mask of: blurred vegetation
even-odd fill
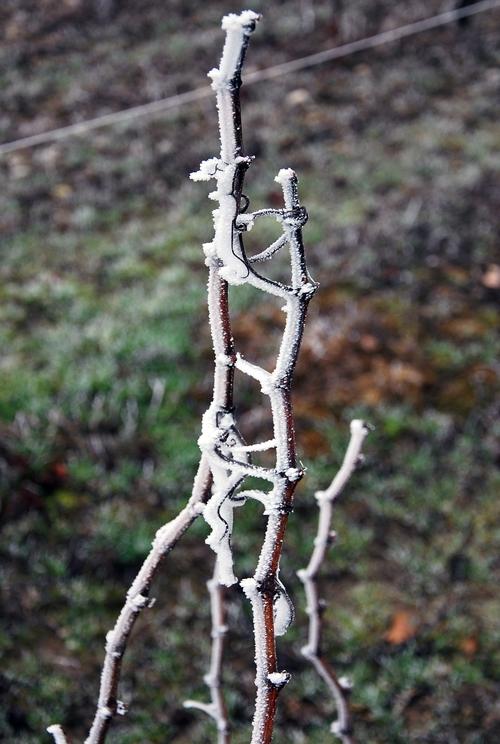
[[[324,647],[340,671],[354,678],[353,705],[359,741],[489,744],[500,740],[500,648],[498,452],[498,236],[500,148],[498,11],[244,90],[246,149],[259,157],[249,174],[248,189],[254,208],[278,201],[272,176],[281,165],[296,167],[310,218],[306,231],[310,269],[322,287],[311,309],[297,380],[295,400],[300,448],[307,471],[290,524],[282,571],[298,609],[296,625],[280,643],[281,665],[294,675],[281,697],[276,741],[323,743],[335,712],[323,685],[299,655],[305,635],[304,601],[293,573],[307,562],[315,530],[314,488],[325,487],[341,460],[351,416],[364,416],[377,426],[366,445],[367,463],[354,479],[334,515],[339,541],[323,574],[322,590],[327,602]],[[5,156],[2,160],[0,298],[0,396],[1,590],[4,609],[0,631],[0,739],[28,744],[44,741],[44,727],[57,720],[81,738],[94,708],[104,640],[156,529],[184,503],[196,465],[199,418],[210,397],[212,362],[205,307],[205,271],[199,246],[211,232],[210,204],[202,187],[187,182],[187,173],[217,148],[214,102],[207,100],[164,116]],[[199,86],[220,52],[219,16],[241,4],[117,0],[113,3],[5,1],[1,9],[2,141]],[[131,711],[114,724],[111,742],[207,742],[214,737],[212,722],[182,707],[183,698],[207,695],[201,682],[209,651],[205,585],[211,562],[203,523],[196,524],[166,563],[155,589],[157,605],[140,620],[124,664],[122,696]],[[298,0],[252,5],[266,16],[252,43],[247,69],[268,65],[442,11],[438,1],[394,5],[387,0],[358,0],[352,3],[315,2],[315,27],[305,32]],[[225,678],[236,744],[246,742],[254,692],[250,614],[237,589],[229,603],[230,627]],[[283,320],[273,303],[257,304],[251,291],[234,291],[236,341],[249,357],[271,360]],[[259,508],[249,505],[237,515],[235,542],[239,575],[251,573],[264,525]],[[241,427],[250,440],[267,434],[263,399],[239,380]],[[252,243],[272,237],[272,227],[264,226]]]

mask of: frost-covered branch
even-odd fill
[[[68,744],[68,741],[61,726],[59,725],[52,725],[47,728],[47,732],[51,734],[54,739],[55,744]]]
[[[243,193],[244,176],[253,159],[243,153],[240,101],[241,71],[248,43],[259,16],[251,11],[229,15],[221,23],[226,35],[220,66],[209,73],[216,94],[221,148],[219,156],[203,161],[191,178],[196,181],[215,179],[216,187],[208,196],[218,203],[213,213],[214,239],[203,246],[208,274],[208,313],[215,358],[213,398],[202,420],[201,436],[198,441],[202,456],[190,499],[178,516],[159,530],[151,549],[129,591],[115,626],[108,634],[96,713],[85,744],[103,744],[114,715],[125,712],[125,706],[117,699],[122,660],[128,640],[140,612],[151,605],[150,586],[162,560],[201,512],[211,531],[206,541],[216,553],[216,572],[209,585],[214,633],[210,669],[206,679],[211,695],[211,703],[189,703],[205,711],[216,720],[221,744],[230,740],[221,686],[222,640],[224,626],[223,587],[235,584],[231,541],[234,509],[252,497],[263,504],[267,525],[254,576],[239,583],[251,603],[253,614],[257,690],[251,744],[271,744],[278,693],[290,678],[287,672],[278,670],[275,637],[284,634],[293,618],[293,607],[278,574],[288,516],[293,507],[293,492],[303,473],[296,454],[291,392],[292,378],[300,346],[307,307],[316,287],[307,270],[301,233],[308,214],[299,202],[297,177],[292,169],[281,169],[276,178],[283,191],[283,209],[263,209],[247,214],[248,199]],[[269,372],[236,354],[231,328],[229,310],[229,286],[247,283],[284,301],[285,327],[274,370]],[[245,444],[235,421],[233,395],[235,368],[259,381],[262,393],[269,398],[273,427],[273,439],[266,442]],[[257,219],[271,217],[279,222],[283,236],[251,258],[246,256],[243,237]],[[269,260],[287,246],[290,260],[290,279],[287,285],[257,273],[255,266]],[[265,468],[251,463],[252,453],[269,449],[275,450],[275,467]],[[248,474],[270,482],[270,491],[240,490]],[[57,744],[67,744],[63,729],[58,724],[49,728]]]
[[[175,546],[180,538],[201,512],[204,503],[209,497],[211,486],[211,476],[206,459],[202,457],[194,483],[191,496],[187,504],[176,517],[158,530],[150,551],[127,593],[125,602],[113,629],[109,631],[106,637],[105,656],[101,677],[97,708],[94,719],[84,744],[101,744],[105,741],[113,716],[126,713],[126,707],[118,698],[118,688],[121,671],[122,661],[130,635],[138,617],[145,608],[151,607],[154,602],[149,596],[152,582],[164,558]],[[65,744],[66,740],[62,728],[56,724],[47,729],[57,744]]]
[[[226,479],[221,477],[221,468],[214,468],[206,455],[202,453],[190,500],[176,518],[160,529],[153,543],[152,548],[127,594],[127,598],[115,626],[107,635],[105,659],[101,677],[97,709],[85,744],[103,744],[113,718],[119,712],[124,712],[125,708],[118,699],[118,686],[120,678],[122,660],[130,634],[141,611],[149,605],[149,592],[151,584],[164,556],[170,552],[180,538],[200,513],[200,508],[212,495],[212,491],[220,496],[220,486],[227,487]],[[219,275],[216,267],[210,257],[210,251],[205,250],[209,267],[208,298],[209,320],[213,338],[216,361],[215,367],[213,401],[204,421],[203,430],[217,429],[220,424],[235,444],[244,444],[241,439],[232,420],[235,355],[229,316],[227,282]],[[239,60],[239,69],[242,63],[244,48],[233,34],[228,34],[223,60],[234,70],[235,53]],[[230,130],[220,135],[223,145],[221,156],[234,151]],[[50,726],[50,732],[54,738],[65,736],[60,726]],[[236,170],[244,166],[239,162],[234,168],[232,178],[236,177]],[[235,475],[233,491],[241,478]],[[220,106],[226,106],[226,100],[221,96]],[[237,118],[239,113],[235,110],[231,115]],[[228,503],[231,490],[227,489]],[[202,164],[202,171],[207,168],[206,164]]]
[[[292,169],[281,169],[275,180],[283,187],[283,209],[264,209],[247,214],[248,198],[241,210],[243,181],[251,159],[243,151],[239,93],[241,82],[241,69],[249,40],[259,16],[249,10],[238,15],[231,14],[223,19],[222,26],[227,35],[219,68],[209,73],[216,94],[221,145],[220,157],[206,160],[191,177],[195,180],[215,179],[216,189],[208,195],[219,204],[214,212],[214,239],[203,247],[209,268],[209,288],[215,277],[232,285],[250,284],[285,301],[286,323],[275,367],[271,373],[231,352],[223,351],[221,329],[210,319],[216,359],[231,369],[235,367],[260,383],[262,393],[269,398],[274,432],[272,443],[264,443],[276,450],[275,468],[262,468],[251,464],[249,456],[262,445],[245,445],[238,434],[233,412],[214,400],[204,417],[200,446],[210,465],[214,483],[213,494],[203,513],[212,530],[207,541],[217,554],[220,582],[229,586],[235,582],[231,550],[233,509],[247,498],[256,498],[264,504],[267,521],[266,532],[254,576],[240,582],[253,610],[257,693],[253,723],[252,744],[268,744],[272,737],[278,693],[290,676],[277,668],[276,636],[284,633],[293,617],[293,609],[285,589],[279,579],[279,566],[285,531],[296,485],[302,476],[302,469],[297,460],[291,396],[292,377],[299,350],[308,303],[316,288],[307,271],[301,230],[307,219],[306,210],[300,205],[296,175]],[[243,237],[258,218],[272,217],[280,223],[284,235],[251,259],[246,256]],[[256,272],[254,265],[269,260],[284,246],[288,246],[290,261],[290,280],[287,285],[270,279]],[[255,475],[272,483],[271,492],[249,491],[238,494],[237,490],[247,475]]]
[[[309,620],[308,639],[307,645],[302,648],[302,654],[311,662],[330,690],[335,701],[337,709],[337,720],[331,724],[331,731],[341,740],[342,744],[353,744],[351,733],[352,728],[348,700],[351,684],[347,678],[339,677],[321,653],[320,647],[321,635],[321,609],[316,577],[325,558],[328,547],[335,539],[336,535],[331,530],[331,520],[334,501],[340,494],[362,458],[361,451],[363,442],[370,429],[369,425],[360,420],[353,420],[350,425],[351,437],[342,465],[326,491],[319,491],[315,494],[319,509],[318,529],[314,542],[314,548],[308,566],[297,572],[305,590]]]
[[[210,691],[211,700],[209,704],[193,700],[186,700],[183,707],[190,708],[198,708],[214,719],[217,727],[218,737],[218,744],[230,744],[229,727],[226,707],[221,687],[222,664],[224,645],[224,638],[227,630],[224,601],[224,589],[220,582],[219,576],[218,559],[216,559],[213,576],[207,583],[210,598],[211,618],[212,629],[211,634],[212,641],[210,667],[208,672],[205,676],[204,680]]]

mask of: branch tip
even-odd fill
[[[278,174],[275,176],[274,181],[284,187],[289,186],[291,181],[297,181],[297,177],[295,171],[290,168],[284,168],[279,170]]]
[[[54,724],[49,726],[46,730],[54,739],[55,744],[68,744],[68,741],[62,728],[60,724]]]
[[[231,13],[226,15],[222,18],[221,25],[222,28],[225,32],[243,30],[247,34],[252,33],[255,28],[256,23],[260,20],[261,15],[251,10],[245,10],[238,14]]]

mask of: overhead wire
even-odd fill
[[[473,4],[451,10],[370,36],[312,54],[248,73],[244,77],[243,82],[248,85],[307,69],[324,63],[346,57],[352,54],[389,43],[500,7],[500,0],[481,0]],[[59,141],[72,136],[83,135],[94,130],[127,122],[140,118],[158,116],[168,111],[208,97],[212,94],[211,86],[206,85],[181,93],[86,120],[0,144],[0,155]]]

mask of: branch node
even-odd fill
[[[283,671],[281,672],[272,672],[267,675],[267,679],[273,687],[275,687],[278,691],[282,689],[289,681],[291,677],[290,673]]]
[[[148,597],[139,593],[132,596],[127,596],[127,602],[133,610],[138,612],[149,605],[150,600]]]
[[[224,367],[234,367],[236,360],[236,355],[229,355],[220,353],[222,354],[218,354],[215,360],[216,364],[220,365]]]
[[[297,482],[303,477],[304,473],[302,469],[294,467],[289,467],[285,472],[285,477],[291,482]]]
[[[123,701],[119,700],[117,702],[116,709],[116,713],[121,716],[125,716],[126,715],[128,711],[128,707]]]
[[[283,211],[282,216],[283,222],[289,227],[295,230],[300,228],[305,225],[308,220],[308,214],[306,209],[303,205],[299,207],[296,207],[291,210]]]
[[[299,287],[294,293],[299,297],[305,297],[309,299],[316,291],[319,284],[308,281]]]
[[[316,657],[315,651],[310,645],[306,645],[301,648],[301,653],[306,659],[311,660]]]
[[[198,171],[190,173],[189,178],[194,181],[208,181],[213,178],[215,178],[220,165],[222,165],[222,161],[218,158],[212,157],[201,162]]]
[[[251,601],[255,598],[259,590],[256,580],[252,577],[250,578],[242,579],[239,583],[246,597]]]
[[[211,631],[211,638],[214,639],[222,637],[228,632],[228,626],[226,625],[221,625]]]

